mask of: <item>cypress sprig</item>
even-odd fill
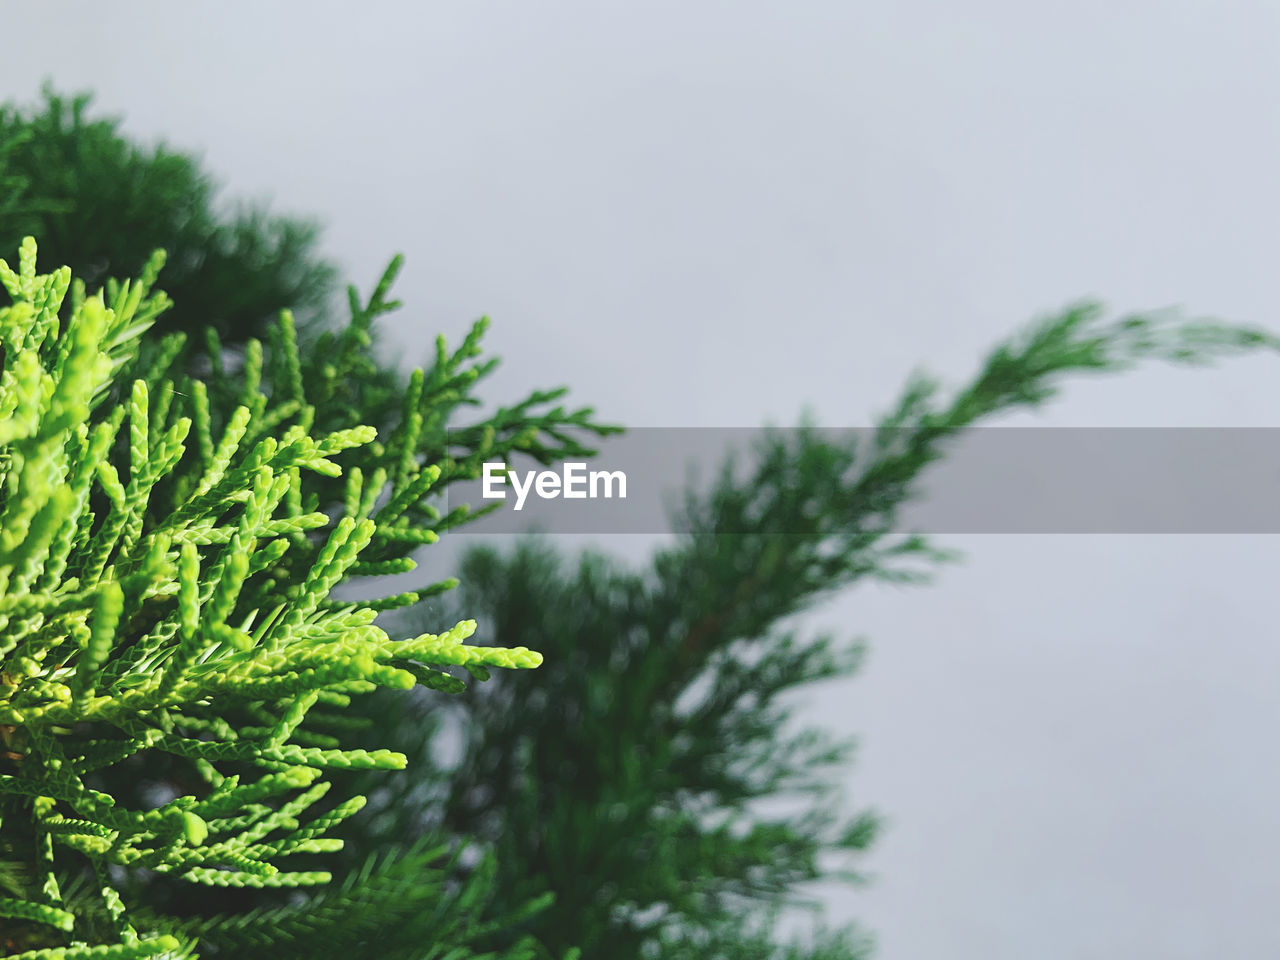
[[[195,942],[177,940],[158,918],[139,925],[109,879],[108,867],[137,870],[212,887],[295,887],[327,883],[329,874],[274,862],[341,846],[328,832],[364,805],[362,796],[315,809],[328,790],[327,770],[403,768],[403,753],[344,748],[329,711],[376,687],[460,690],[465,685],[445,668],[535,668],[542,658],[531,650],[467,646],[476,624],[466,620],[446,632],[396,640],[374,623],[378,611],[409,605],[457,581],[363,602],[334,601],[330,594],[348,578],[412,570],[412,555],[463,515],[444,517],[429,502],[473,455],[443,435],[449,416],[491,364],[474,364],[482,323],[453,354],[441,347],[434,369],[410,374],[400,405],[402,419],[384,444],[373,427],[342,416],[341,384],[368,363],[369,323],[395,305],[385,299],[397,262],[364,306],[353,294],[353,321],[319,365],[303,360],[291,316],[283,315],[268,348],[249,340],[237,370],[227,368],[215,336],[208,383],[173,374],[188,345],[174,335],[144,349],[141,339],[170,301],[153,289],[163,257],[154,257],[140,278],[87,297],[65,270],[39,276],[34,241],[22,244],[16,271],[0,259],[0,279],[13,301],[0,314],[0,718],[6,749],[0,762],[0,839],[23,853],[33,880],[25,897],[0,897],[0,919],[32,931],[28,960],[194,955]],[[485,455],[558,444],[565,455],[585,450],[564,428],[609,433],[578,414],[529,412],[545,399],[537,393],[519,409],[530,414],[513,431],[510,410],[463,433],[483,437]],[[114,767],[150,752],[188,765],[203,789],[148,808],[132,808],[99,787]],[[54,872],[55,858],[86,859],[99,880],[95,908],[63,898]],[[235,404],[210,404],[213,391]],[[215,410],[234,409],[223,423]]]

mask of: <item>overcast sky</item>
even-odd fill
[[[64,90],[93,88],[101,110],[126,114],[128,132],[198,150],[236,196],[273,197],[277,210],[322,216],[329,252],[366,291],[393,252],[408,257],[388,338],[412,362],[440,330],[457,337],[479,313],[493,316],[489,347],[506,359],[493,390],[507,400],[531,386],[566,384],[609,419],[633,426],[745,427],[793,421],[806,406],[827,426],[862,426],[892,401],[909,371],[922,365],[958,383],[992,344],[1034,316],[1090,294],[1122,310],[1170,305],[1279,329],[1280,172],[1280,6],[1266,2],[1009,2],[539,3],[26,4],[5,9],[0,96],[32,101],[46,76]],[[860,590],[823,608],[810,623],[870,638],[872,655],[859,679],[823,690],[806,715],[863,741],[849,790],[891,819],[869,862],[873,886],[832,895],[833,916],[859,920],[879,936],[881,960],[1273,958],[1280,955],[1279,645],[1273,627],[1278,538],[1257,536],[976,536],[947,538],[969,555],[928,590]],[[1279,425],[1276,356],[1194,371],[1153,368],[1107,380],[1078,379],[1047,412],[1004,420],[1019,425]],[[625,555],[642,555],[634,538],[615,545]]]

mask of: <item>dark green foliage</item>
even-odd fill
[[[808,946],[780,944],[769,921],[783,905],[801,900],[805,882],[855,873],[856,857],[876,835],[875,817],[847,811],[833,788],[852,746],[788,722],[798,695],[814,683],[854,672],[859,645],[797,635],[786,625],[821,598],[865,579],[923,583],[947,556],[921,537],[895,533],[895,515],[959,430],[1005,410],[1044,403],[1068,373],[1124,370],[1143,358],[1195,363],[1278,343],[1270,334],[1163,316],[1135,317],[1106,325],[1097,306],[1084,305],[1047,320],[995,350],[972,381],[943,402],[933,381],[915,377],[864,448],[836,448],[813,429],[770,434],[743,470],[727,469],[711,490],[689,497],[679,524],[686,532],[642,571],[629,570],[593,554],[568,564],[545,544],[527,543],[505,557],[490,549],[473,549],[462,568],[458,604],[480,618],[487,642],[534,646],[548,656],[535,684],[496,680],[444,706],[464,738],[461,763],[432,770],[431,762],[453,735],[450,723],[426,744],[403,727],[380,728],[415,759],[401,789],[430,799],[415,809],[392,803],[379,827],[389,838],[421,826],[420,808],[455,836],[484,839],[497,853],[497,911],[549,890],[557,899],[524,927],[553,949],[579,945],[588,959],[843,958],[861,956],[866,943],[849,930]],[[761,802],[787,800],[793,812],[769,814]]]
[[[548,955],[531,937],[523,937],[497,954],[482,949],[495,933],[519,924],[525,916],[545,906],[546,897],[531,902],[511,917],[492,919],[489,912],[494,859],[484,858],[478,869],[464,870],[459,862],[460,849],[419,843],[407,849],[389,847],[366,857],[339,883],[319,888],[311,897],[275,905],[260,905],[240,914],[217,914],[188,922],[184,932],[198,938],[206,955],[237,957],[269,952],[277,955],[286,945],[291,955],[322,960],[349,960],[354,956],[375,956],[389,960],[536,960]]]
[[[165,146],[142,147],[121,136],[118,119],[88,117],[89,95],[66,98],[46,89],[39,109],[0,106],[0,250],[15,250],[23,236],[34,235],[47,262],[66,265],[93,290],[110,278],[138,276],[156,247],[168,251],[164,285],[178,308],[158,321],[157,333],[180,328],[194,332],[211,325],[229,344],[265,336],[280,309],[294,309],[305,328],[326,309],[336,273],[318,254],[318,229],[313,223],[270,215],[263,207],[242,205],[233,211],[221,210],[215,183],[194,158]]]

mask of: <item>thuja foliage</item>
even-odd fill
[[[389,802],[377,824],[385,837],[421,828],[424,809],[431,825],[490,842],[497,853],[495,910],[500,912],[550,889],[556,900],[524,925],[552,948],[581,945],[584,958],[688,960],[846,960],[867,955],[869,940],[851,928],[792,943],[773,923],[782,907],[803,902],[806,883],[858,876],[858,857],[878,833],[875,815],[845,807],[834,784],[843,777],[852,744],[793,723],[796,700],[812,683],[850,675],[858,664],[861,644],[796,631],[794,618],[836,591],[866,581],[923,582],[951,555],[923,537],[899,533],[898,514],[960,430],[1006,411],[1040,405],[1053,397],[1065,375],[1122,371],[1145,359],[1195,363],[1278,344],[1266,331],[1180,320],[1176,314],[1142,315],[1109,322],[1097,305],[1082,305],[1046,319],[995,349],[970,381],[948,396],[932,378],[915,377],[862,446],[840,446],[815,429],[768,433],[758,450],[731,462],[709,490],[691,492],[678,520],[681,536],[639,570],[594,553],[574,561],[533,540],[509,553],[477,548],[464,561],[456,603],[479,619],[487,642],[540,649],[548,658],[534,685],[499,677],[470,696],[450,701],[433,739],[389,711],[378,728],[380,742],[395,743],[415,759],[397,789],[424,799],[417,805]],[[460,727],[464,747],[455,766],[438,759]],[[442,716],[434,706],[414,722]]]
[[[214,888],[296,888],[328,883],[330,874],[309,867],[306,855],[335,850],[334,828],[364,805],[361,796],[332,796],[333,771],[403,769],[402,752],[348,746],[351,698],[379,688],[460,691],[452,666],[484,679],[488,667],[533,668],[542,658],[530,649],[471,646],[474,621],[395,639],[373,622],[380,611],[402,609],[454,585],[452,580],[373,600],[342,600],[333,593],[345,581],[413,570],[412,552],[471,515],[465,505],[443,513],[434,499],[453,479],[476,476],[481,460],[525,452],[542,459],[590,453],[574,437],[603,431],[587,411],[548,407],[559,393],[538,393],[466,430],[446,430],[493,361],[477,362],[482,323],[452,352],[441,340],[434,366],[411,374],[399,425],[382,439],[365,424],[319,425],[313,398],[331,398],[365,358],[370,322],[396,305],[386,300],[395,265],[330,343],[327,363],[305,378],[290,315],[281,315],[269,350],[250,339],[239,371],[221,370],[216,337],[210,345],[214,370],[210,383],[171,375],[185,336],[171,333],[141,350],[141,341],[171,301],[153,288],[164,257],[154,255],[136,282],[114,283],[90,297],[67,269],[37,275],[35,243],[25,241],[16,271],[0,260],[0,279],[13,301],[0,312],[0,608],[0,879],[0,946],[27,960],[195,955],[200,937],[195,926],[132,910],[120,892],[134,873]],[[180,766],[190,789],[143,805],[109,790],[112,773],[139,759]],[[95,896],[69,896],[59,877],[87,864]],[[214,393],[239,400],[224,416],[210,402]],[[335,483],[340,485],[339,509],[321,511]],[[329,420],[341,421],[342,408],[329,403]]]

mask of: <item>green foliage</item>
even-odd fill
[[[461,850],[419,843],[409,849],[388,848],[369,857],[338,886],[322,889],[308,900],[272,907],[261,907],[240,916],[217,915],[200,919],[186,928],[233,957],[277,950],[285,942],[296,955],[321,960],[349,960],[351,956],[373,955],[390,960],[441,960],[465,957],[478,960],[535,960],[548,954],[531,936],[524,935],[498,952],[475,953],[476,946],[496,933],[515,927],[548,904],[548,897],[534,899],[510,916],[493,917],[489,908],[495,861],[491,858],[482,859],[479,869],[466,871],[459,862]]]
[[[27,960],[193,955],[199,929],[132,912],[120,892],[141,871],[168,883],[244,889],[291,888],[327,883],[329,873],[307,867],[307,857],[340,847],[332,829],[363,806],[364,797],[329,798],[334,770],[401,770],[403,753],[343,746],[351,698],[378,688],[460,688],[445,668],[533,668],[542,658],[527,648],[470,647],[473,620],[444,631],[395,640],[373,622],[379,611],[407,607],[453,582],[372,600],[342,601],[332,591],[350,578],[413,570],[412,551],[471,516],[465,504],[443,514],[432,502],[454,479],[474,477],[486,457],[583,455],[572,431],[609,432],[590,422],[590,411],[545,410],[545,393],[452,435],[446,425],[491,363],[475,363],[482,324],[452,353],[441,341],[435,366],[412,374],[399,426],[380,441],[372,427],[342,420],[349,411],[328,402],[367,360],[368,324],[387,309],[394,264],[365,306],[352,296],[354,317],[319,367],[304,367],[289,314],[280,317],[270,352],[251,339],[236,374],[221,369],[221,344],[210,340],[210,384],[173,374],[184,334],[141,342],[170,301],[152,289],[164,257],[153,256],[137,282],[117,284],[90,298],[68,269],[37,276],[35,242],[26,240],[15,271],[0,260],[0,279],[14,303],[0,312],[0,601],[0,860],[25,868],[5,871],[0,944]],[[110,786],[138,760],[182,770],[183,790],[143,805]],[[87,862],[96,881],[96,903],[63,895],[59,867]],[[212,396],[235,398],[232,410],[211,405]],[[338,489],[340,509],[324,512]],[[313,396],[328,403],[320,417]]]
[[[711,489],[687,496],[678,542],[635,571],[594,553],[568,564],[546,545],[530,541],[509,554],[475,548],[464,563],[457,603],[481,620],[488,642],[538,648],[548,657],[535,685],[500,678],[447,705],[432,739],[393,721],[378,727],[377,738],[413,756],[410,775],[398,787],[431,814],[427,826],[489,843],[497,854],[495,912],[552,891],[555,903],[522,926],[553,950],[576,944],[587,958],[845,960],[866,955],[867,941],[849,929],[803,944],[784,943],[772,920],[785,906],[803,904],[806,884],[823,879],[857,879],[857,857],[876,836],[878,820],[870,811],[849,811],[836,788],[853,746],[816,730],[797,729],[791,711],[810,685],[854,672],[861,644],[800,635],[788,625],[822,598],[864,581],[924,582],[950,555],[920,536],[897,533],[896,516],[959,430],[1004,411],[1044,403],[1068,373],[1121,371],[1146,358],[1195,363],[1278,344],[1264,331],[1182,321],[1173,315],[1138,316],[1107,324],[1097,306],[1084,305],[1047,319],[996,349],[971,381],[945,400],[934,380],[916,376],[864,445],[840,447],[813,429],[769,433],[745,465],[728,464]],[[368,843],[423,827],[415,808],[391,801]],[[457,729],[462,730],[462,759],[452,767],[438,759]]]
[[[169,252],[164,284],[178,308],[157,319],[156,330],[215,328],[224,340],[237,344],[266,334],[280,309],[294,309],[306,328],[312,318],[322,316],[335,282],[334,269],[317,254],[319,231],[314,223],[270,215],[264,207],[245,204],[223,211],[215,184],[196,158],[164,146],[142,147],[121,135],[119,119],[88,117],[89,95],[65,98],[46,88],[39,108],[0,107],[0,250],[14,250],[25,235],[35,236],[49,261],[66,265],[92,290],[111,277],[138,276],[156,247]]]
[[[372,329],[334,331],[330,318],[336,273],[318,253],[320,231],[316,223],[272,215],[261,205],[223,203],[216,183],[197,157],[163,145],[145,146],[125,136],[118,118],[90,116],[91,96],[63,97],[46,86],[39,108],[0,105],[0,249],[14,249],[25,235],[35,236],[49,261],[65,264],[91,289],[112,277],[137,276],[155,248],[166,249],[165,287],[177,304],[156,318],[150,337],[172,330],[184,330],[196,344],[203,345],[209,329],[222,345],[214,360],[238,364],[247,340],[274,338],[280,311],[295,313],[304,379],[322,389],[334,380],[323,372],[338,336],[344,337],[351,392],[331,391],[347,405],[342,412],[360,411],[348,419],[384,430],[397,422],[405,387],[396,372],[373,361]],[[174,364],[203,378],[211,364],[206,352],[187,348]],[[214,409],[235,409],[235,396],[211,398]],[[333,407],[323,397],[309,397],[319,412]]]

